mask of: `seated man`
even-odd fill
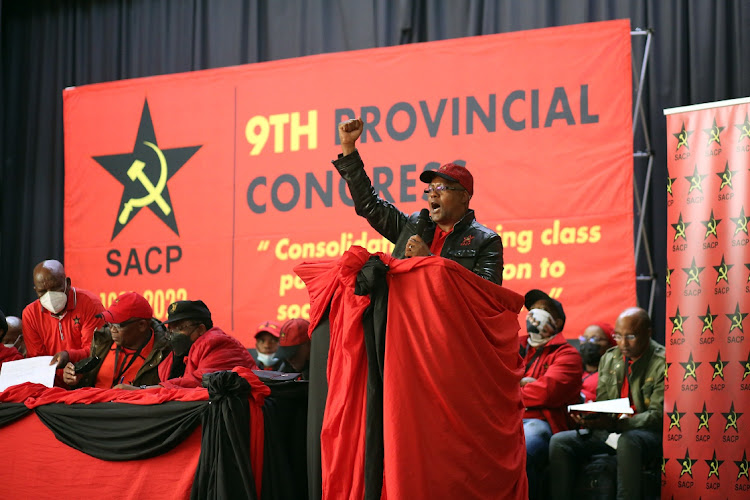
[[[23,357],[15,347],[2,344],[0,344],[0,365],[5,362],[23,359]],[[9,328],[5,316],[1,310],[0,313],[0,341],[3,341],[7,334]]]
[[[7,316],[6,320],[8,327],[5,337],[0,338],[6,347],[15,347],[21,355],[26,356],[27,352],[23,338],[22,329],[22,322],[20,318],[16,316]]]
[[[635,412],[630,418],[618,418],[609,414],[599,414],[594,418],[583,418],[577,415],[573,416],[580,426],[590,431],[571,431],[563,432],[552,437],[549,450],[550,470],[555,470],[556,478],[550,489],[550,498],[561,499],[571,499],[577,466],[590,456],[605,453],[617,455],[617,499],[641,498],[641,477],[642,465],[649,460],[661,456],[662,450],[665,355],[665,348],[651,339],[652,331],[650,319],[647,312],[640,308],[627,308],[617,319],[614,330],[617,346],[608,350],[600,361],[600,373],[597,390],[597,401],[628,397]],[[616,451],[604,442],[611,432],[620,433]]]
[[[481,277],[498,284],[502,284],[503,256],[502,242],[498,234],[476,221],[474,211],[468,208],[473,194],[473,177],[466,167],[452,163],[445,164],[437,170],[427,170],[421,173],[419,179],[429,185],[424,191],[428,196],[429,219],[420,235],[416,234],[418,225],[419,214],[406,215],[386,200],[378,197],[364,169],[364,164],[355,146],[363,130],[362,119],[343,121],[338,129],[343,153],[333,163],[338,172],[347,183],[357,214],[364,217],[373,228],[395,245],[392,254],[395,258],[438,255],[456,262]]]
[[[119,296],[102,315],[106,322],[104,327],[94,332],[90,356],[76,365],[68,362],[63,373],[64,382],[71,387],[79,387],[92,386],[102,388],[111,388],[118,384],[141,385],[159,384],[158,366],[171,351],[164,328],[158,320],[152,318],[153,312],[151,305],[144,297],[134,292],[128,292]]]
[[[61,263],[55,260],[47,260],[40,263],[34,268],[33,275],[34,290],[39,298],[24,309],[22,316],[24,339],[29,357],[52,355],[53,359],[51,363],[62,369],[69,361],[74,363],[89,356],[90,348],[94,330],[102,326],[104,322],[99,315],[104,309],[99,298],[89,291],[72,287],[70,278],[66,276],[65,271]]]
[[[581,359],[576,349],[568,343],[561,333],[565,322],[565,314],[561,303],[540,290],[534,289],[525,294],[525,306],[529,311],[526,319],[528,336],[520,337],[520,351],[524,364],[524,375],[521,381],[521,394],[525,409],[523,422],[526,441],[527,459],[526,467],[529,485],[529,499],[543,498],[544,473],[548,460],[548,446],[551,435],[567,429],[567,405],[579,402],[582,371]]]
[[[218,371],[231,370],[238,365],[251,369],[258,369],[247,349],[237,340],[213,325],[210,311],[202,301],[185,300],[172,303],[168,308],[168,337],[173,351],[159,367],[160,385],[169,388],[190,387],[202,387],[202,378],[204,374]]]
[[[269,320],[260,324],[255,335],[256,345],[256,349],[248,349],[259,369],[264,370],[278,370],[282,360],[275,356],[279,346],[280,325],[277,322]]]
[[[591,402],[596,400],[596,394],[598,379],[598,372],[599,362],[603,354],[611,347],[616,345],[613,335],[613,327],[608,323],[601,322],[592,324],[585,328],[583,334],[579,339],[579,350],[583,363],[583,369],[581,394],[583,402]]]
[[[300,373],[303,380],[309,380],[309,368],[311,341],[308,333],[310,322],[301,318],[287,320],[282,326],[277,355],[283,360],[278,370],[287,373]]]

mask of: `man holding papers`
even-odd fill
[[[621,418],[609,413],[573,414],[573,418],[587,431],[566,431],[552,436],[549,449],[550,469],[557,477],[551,481],[550,499],[571,499],[577,466],[594,454],[608,453],[617,455],[617,499],[641,498],[641,472],[643,463],[661,454],[664,387],[665,348],[651,339],[652,332],[650,319],[646,311],[640,308],[628,308],[620,314],[615,325],[614,334],[617,345],[606,352],[600,361],[597,391],[597,402],[622,398],[627,398],[634,413]],[[605,443],[610,433],[620,433],[615,449]]]

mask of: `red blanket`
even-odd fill
[[[437,257],[397,260],[378,253],[381,260],[389,266],[387,281],[389,287],[383,395],[384,479],[382,498],[396,499],[417,498],[526,498],[525,451],[519,382],[522,372],[517,346],[518,325],[517,314],[523,304],[522,296],[482,279],[452,261]],[[362,314],[369,304],[369,297],[353,295],[357,274],[371,254],[356,246],[335,262],[303,264],[294,269],[306,283],[311,297],[311,329],[315,327],[330,304],[330,346],[328,362],[328,393],[321,440],[323,499],[363,498],[367,362],[363,340]]]

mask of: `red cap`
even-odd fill
[[[433,170],[427,170],[422,172],[420,176],[420,180],[426,183],[430,183],[437,176],[459,184],[468,192],[470,196],[473,196],[473,177],[466,167],[453,163],[448,163],[441,166],[437,171]]]
[[[101,315],[107,323],[122,323],[132,318],[137,318],[150,319],[153,315],[153,309],[147,300],[139,294],[134,292],[126,292],[117,297],[110,306],[108,310],[103,311]]]
[[[610,347],[614,347],[617,343],[614,339],[614,329],[612,325],[606,322],[597,322],[592,324],[599,327],[606,334]]]
[[[262,333],[266,332],[272,335],[277,338],[279,338],[280,334],[281,327],[279,323],[275,321],[269,320],[264,322],[259,325],[257,330],[255,336],[256,337]]]
[[[279,346],[294,346],[302,344],[310,340],[308,333],[310,322],[301,318],[295,318],[287,321],[282,325]]]

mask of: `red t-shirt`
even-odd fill
[[[443,231],[438,225],[436,227],[432,243],[430,249],[431,253],[435,255],[440,255],[444,244],[448,235],[452,232],[452,229],[448,232]]]
[[[104,319],[94,317],[104,310],[99,298],[89,291],[72,287],[68,294],[67,308],[58,315],[53,315],[41,306],[40,300],[36,300],[28,305],[24,310],[22,316],[22,329],[28,357],[48,355],[53,355],[61,351],[67,351],[71,362],[76,362],[89,356],[93,332],[104,324]]]
[[[104,388],[108,389],[118,384],[123,383],[132,385],[140,369],[153,348],[154,340],[154,335],[152,334],[147,344],[143,347],[139,354],[137,349],[128,349],[121,346],[117,353],[117,346],[114,342],[103,361],[96,378],[95,387]],[[135,360],[132,359],[136,356]]]

